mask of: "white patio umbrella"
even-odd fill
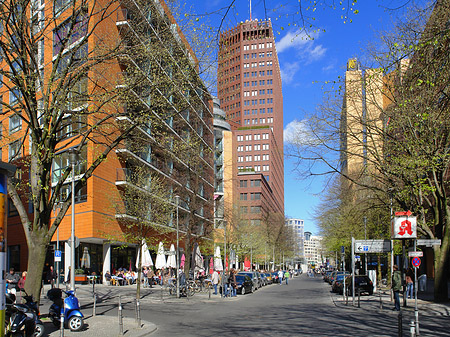
[[[143,239],[143,244],[141,248],[141,250],[143,253],[142,258],[142,262],[141,266],[144,267],[148,267],[153,266],[153,262],[149,251],[147,245],[145,241]],[[136,268],[138,268],[139,261],[140,255],[140,251],[138,251],[136,263]]]
[[[89,269],[90,267],[90,255],[87,247],[84,247],[83,253],[81,261],[81,267]]]
[[[220,248],[220,246],[217,246],[216,249],[214,257],[214,269],[217,271],[223,271],[223,265],[221,257]]]
[[[176,260],[176,254],[174,245],[172,244],[170,247],[169,254],[167,262],[167,266],[170,267],[175,268],[177,267]]]
[[[194,271],[200,271],[204,270],[203,259],[203,258],[201,254],[199,246],[198,245],[195,254],[195,264]]]
[[[161,242],[160,241],[159,245],[156,259],[155,264],[156,269],[161,269],[166,267],[166,256],[165,258],[163,243]]]

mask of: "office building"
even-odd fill
[[[281,76],[272,28],[271,20],[256,20],[243,21],[235,27],[224,32],[220,35],[218,69],[218,97],[232,128],[231,146],[233,159],[232,176],[233,200],[227,201],[232,209],[239,213],[240,221],[253,225],[259,225],[270,217],[284,224],[284,172],[283,149],[283,104]]]

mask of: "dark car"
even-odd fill
[[[278,272],[273,272],[271,273],[272,277],[272,283],[279,283]]]
[[[237,293],[240,294],[244,295],[244,294],[252,292],[253,288],[253,284],[252,280],[249,276],[245,275],[241,275],[237,274],[236,277],[237,289]]]
[[[367,275],[355,275],[355,295],[357,295],[359,290],[360,294],[364,294],[362,293],[368,293],[368,295],[372,295],[373,293],[373,283]],[[346,283],[347,295],[350,296],[352,295],[352,277],[351,275],[346,278]]]
[[[332,284],[332,292],[343,294],[343,290],[344,278],[345,278],[350,274],[346,273],[348,274],[338,274]]]
[[[248,271],[249,272],[243,271],[239,271],[237,275],[246,275],[250,277],[253,282],[253,291],[258,289],[260,286],[260,282],[256,273]]]

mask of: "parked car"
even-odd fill
[[[360,294],[367,293],[372,296],[373,292],[373,283],[367,275],[355,275],[355,295],[358,294],[358,289],[360,292]],[[352,295],[352,277],[351,275],[346,277],[346,283],[347,295],[350,296]]]
[[[273,272],[271,273],[272,277],[272,283],[279,283],[278,274],[278,272]]]
[[[332,292],[343,294],[343,290],[344,278],[346,278],[349,274],[347,273],[345,274],[338,274],[332,284]]]
[[[251,293],[253,290],[253,284],[252,280],[249,276],[245,275],[241,275],[237,274],[236,277],[237,289],[237,293],[243,295],[249,293]]]
[[[343,273],[348,274],[348,272],[340,271],[334,271],[329,278],[328,281],[328,282],[331,286],[334,281],[337,275],[343,274],[345,274]]]
[[[259,284],[259,280],[257,274],[254,272],[239,271],[237,275],[246,275],[250,277],[252,279],[253,283],[253,291],[258,289],[260,287]]]
[[[272,274],[270,273],[264,273],[265,276],[267,281],[267,284],[271,284],[273,283]]]
[[[328,281],[331,276],[331,274],[334,272],[331,270],[329,270],[325,272],[323,276],[323,280],[326,282],[328,282]]]
[[[258,288],[260,288],[264,286],[265,284],[265,283],[262,276],[260,272],[256,271],[254,273],[256,274],[258,281]]]
[[[263,285],[264,286],[268,285],[269,284],[265,273],[259,273],[261,277]]]

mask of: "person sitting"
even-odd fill
[[[112,284],[111,281],[112,280],[111,275],[109,271],[106,271],[105,275],[105,279],[107,282],[107,284]]]

